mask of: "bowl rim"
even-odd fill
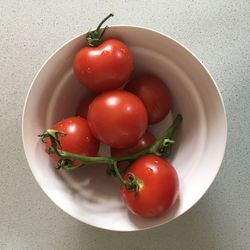
[[[210,180],[209,185],[207,185],[203,194],[196,198],[195,202],[186,209],[186,210],[170,219],[166,222],[159,223],[155,225],[144,227],[146,228],[138,228],[131,230],[113,229],[109,228],[99,227],[97,225],[85,222],[74,216],[70,214],[63,208],[58,204],[45,192],[43,188],[39,183],[31,167],[26,153],[27,149],[25,145],[24,130],[24,119],[26,111],[28,101],[30,94],[39,75],[42,70],[49,61],[62,49],[73,41],[87,34],[89,32],[87,31],[79,34],[71,38],[65,42],[50,54],[50,55],[42,64],[33,78],[29,88],[26,95],[23,107],[22,116],[22,142],[26,160],[33,175],[33,176],[40,187],[49,199],[58,207],[73,218],[87,225],[100,229],[115,232],[129,232],[142,231],[151,229],[162,226],[178,218],[183,215],[199,202],[199,201],[206,193],[214,181],[221,167],[225,154],[227,143],[228,131],[227,116],[225,106],[223,100],[222,95],[216,82],[207,68],[201,61],[193,52],[180,42],[171,36],[157,30],[143,26],[137,25],[118,24],[114,25],[109,25],[108,28],[127,28],[138,29],[154,33],[170,40],[171,40],[178,45],[188,52],[202,67],[211,79],[212,82],[216,90],[222,109],[223,113],[220,115],[223,115],[224,129],[224,137],[222,141],[223,145],[222,152],[218,161],[219,163],[216,171],[214,176]]]

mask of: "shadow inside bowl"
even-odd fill
[[[124,207],[119,197],[119,184],[117,180],[113,178],[106,174],[106,165],[91,165],[93,166],[88,166],[69,172],[62,171],[58,172],[58,176],[62,181],[65,185],[71,196],[73,200],[77,201],[77,204],[85,209],[89,210],[93,212],[110,212],[114,209],[120,209]],[[112,209],[108,205],[108,203],[112,203]],[[102,206],[103,203],[106,206]]]

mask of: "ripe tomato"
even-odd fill
[[[110,152],[112,157],[116,157],[127,156],[137,153],[149,147],[155,142],[156,138],[148,131],[146,131],[144,135],[138,140],[136,144],[128,148],[110,148]],[[130,163],[127,161],[120,161],[118,164],[119,169],[122,173],[123,172],[128,168]]]
[[[138,140],[136,144],[128,148],[110,148],[112,158],[113,157],[128,156],[139,152],[150,147],[155,141],[157,139],[148,131],[146,131],[144,135]]]
[[[128,91],[133,93],[139,97],[143,102],[147,110],[148,114],[149,124],[154,124],[164,119],[165,116],[167,115],[171,108],[171,95],[169,90],[167,86],[159,79],[153,76],[146,75],[128,83],[125,88]]]
[[[106,92],[96,97],[92,102],[89,107],[87,118],[90,128],[94,136],[100,141],[113,147],[120,148],[124,148],[129,147],[136,143],[143,135],[147,128],[147,123],[148,123],[146,110],[141,100],[136,96],[126,91],[119,90],[115,90]]]
[[[86,87],[94,91],[103,91],[107,90],[116,89],[123,85],[129,78],[133,68],[132,57],[128,47],[119,40],[111,39],[107,40],[97,47],[86,47],[82,49],[76,54],[73,65],[75,74],[82,84]]]
[[[59,134],[58,137],[60,141],[62,150],[67,152],[88,156],[96,156],[98,152],[99,148],[99,142],[95,139],[90,130],[87,122],[84,118],[78,117],[71,117],[60,121],[53,126],[53,129],[56,130],[65,132],[66,134],[65,136]],[[50,145],[50,141],[47,140],[47,149]],[[59,158],[55,155],[51,155],[54,159],[55,159]]]
[[[77,108],[76,114],[77,116],[81,116],[83,118],[87,118],[88,109],[90,104],[94,99],[96,96],[95,94],[91,93],[90,94],[84,97],[83,98],[79,104]]]
[[[148,155],[143,157],[142,157],[135,161],[128,170],[128,171],[123,178],[128,179],[131,173],[135,175],[141,182],[137,196],[135,196],[134,192],[130,191],[123,185],[121,186],[120,191],[121,196],[126,205],[130,211],[137,215],[144,217],[153,217],[162,215],[175,202],[178,195],[179,183],[177,174],[175,170],[168,161],[154,155]]]

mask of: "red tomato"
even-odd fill
[[[169,112],[171,108],[171,95],[169,90],[167,86],[159,79],[153,76],[146,75],[128,83],[125,88],[128,91],[133,93],[139,97],[143,102],[147,110],[148,114],[149,124],[154,124],[164,119],[164,118]]]
[[[124,83],[128,81],[133,68],[132,57],[130,52],[127,46],[119,40],[112,39],[104,42],[97,47],[86,47],[80,50],[76,55],[74,61],[74,71],[77,77],[84,86],[96,92],[114,89],[121,87]]]
[[[65,136],[61,135],[58,135],[61,145],[61,149],[64,151],[76,154],[84,155],[89,156],[96,156],[98,152],[99,148],[99,142],[95,139],[93,135],[92,135],[87,122],[84,118],[78,117],[71,117],[63,120],[57,123],[53,126],[53,129],[56,130],[65,132],[66,134]],[[47,143],[47,148],[51,145],[49,140]],[[55,155],[51,155],[54,159],[55,159],[59,158]]]
[[[114,157],[128,156],[139,152],[150,147],[155,141],[156,139],[149,131],[145,131],[147,132],[138,140],[136,144],[131,147],[127,148],[110,148],[111,156]],[[124,172],[129,166],[130,162],[128,161],[118,162],[118,167],[121,172]]]
[[[143,135],[147,128],[147,113],[145,108],[142,102],[139,98],[132,94],[126,91],[119,90],[115,90],[106,92],[96,97],[89,107],[87,118],[90,128],[94,136],[100,141],[113,147],[120,148],[124,148],[129,147],[136,143]]]
[[[111,153],[112,158],[113,157],[128,156],[139,152],[150,147],[155,141],[156,139],[149,131],[145,131],[147,132],[138,140],[136,144],[131,147],[127,148],[112,148],[110,149]]]
[[[96,95],[92,93],[84,97],[83,98],[79,104],[77,108],[76,116],[77,114],[77,116],[81,116],[83,118],[87,118],[88,109],[90,104],[94,99],[96,96]]]
[[[123,185],[121,186],[120,191],[121,196],[126,205],[130,211],[137,215],[144,217],[154,217],[162,215],[167,209],[171,207],[176,200],[178,195],[179,183],[177,174],[175,170],[168,161],[154,155],[149,155],[142,157],[135,161],[128,170],[124,177],[126,180],[132,172],[141,182],[138,194],[139,195],[135,196],[134,192],[130,191]]]

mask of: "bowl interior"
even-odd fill
[[[119,197],[118,182],[114,179],[106,175],[104,166],[92,166],[69,173],[55,170],[54,163],[44,152],[44,146],[39,141],[37,135],[58,121],[69,116],[75,115],[76,108],[81,98],[89,92],[79,84],[73,73],[72,64],[75,53],[84,46],[85,40],[83,36],[79,36],[66,44],[51,56],[38,73],[29,91],[23,115],[23,140],[26,156],[32,171],[37,181],[46,194],[61,208],[66,212],[79,220],[97,227],[120,231],[132,231],[156,226],[167,222],[177,217],[186,211],[198,201],[206,191],[214,179],[219,169],[224,153],[226,141],[226,121],[224,107],[216,86],[213,80],[204,67],[188,50],[172,39],[157,32],[145,28],[125,26],[114,26],[109,28],[105,35],[105,39],[110,38],[118,38],[125,42],[132,51],[135,71],[134,76],[146,73],[155,75],[162,79],[170,88],[173,98],[173,107],[172,111],[165,120],[150,128],[156,136],[160,135],[169,125],[177,113],[182,113],[184,120],[177,133],[175,146],[170,159],[176,169],[180,179],[180,192],[178,201],[163,217],[152,219],[143,219],[135,216],[128,212]],[[99,154],[108,154],[107,146],[102,146]]]

